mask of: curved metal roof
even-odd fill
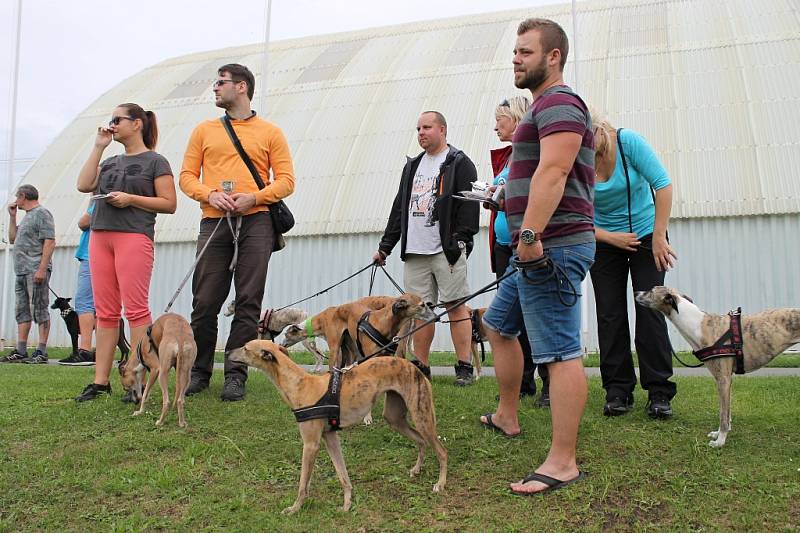
[[[676,185],[673,215],[678,218],[800,212],[800,182],[793,173],[800,167],[800,90],[800,14],[791,0],[666,0],[603,1],[578,4],[578,42],[573,39],[570,5],[553,6],[423,22],[270,43],[267,119],[283,128],[292,150],[298,179],[296,192],[288,201],[298,221],[292,235],[382,231],[406,155],[419,153],[414,130],[419,112],[430,109],[440,110],[449,120],[448,142],[464,150],[475,161],[481,179],[490,180],[489,149],[500,146],[492,129],[495,103],[514,93],[510,61],[518,22],[532,15],[556,19],[565,29],[579,54],[570,53],[564,78],[587,100],[606,111],[616,126],[640,130],[659,152]],[[221,114],[213,104],[210,86],[219,65],[230,62],[246,63],[260,78],[262,44],[180,56],[145,69],[101,96],[63,131],[24,177],[40,189],[44,203],[55,215],[60,246],[77,243],[77,219],[88,200],[75,190],[75,178],[91,147],[95,129],[119,102],[134,101],[158,113],[160,136],[158,149],[178,173],[189,134],[198,122]],[[180,194],[177,214],[157,217],[158,242],[195,240],[200,212],[197,204]]]

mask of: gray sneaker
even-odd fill
[[[48,355],[37,348],[30,357],[22,362],[29,364],[48,364]]]
[[[28,353],[21,353],[15,348],[7,355],[1,358],[0,359],[0,363],[20,363],[25,361],[29,359]]]

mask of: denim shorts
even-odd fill
[[[483,318],[484,325],[506,337],[512,338],[518,336],[522,328],[526,329],[531,344],[534,362],[539,365],[582,357],[581,340],[581,284],[593,262],[595,242],[549,248],[544,251],[558,268],[556,276],[552,276],[549,269],[530,270],[523,272],[516,272],[500,283],[496,295]],[[516,258],[515,254],[508,268],[513,271]]]
[[[95,311],[91,280],[90,268],[88,260],[79,260],[79,267],[76,290],[74,304],[74,308],[77,314],[81,314],[94,313]]]

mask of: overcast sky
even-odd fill
[[[116,0],[22,0],[22,18],[15,157],[19,168],[27,168],[74,118],[102,94],[128,77],[165,59],[196,52],[259,42],[265,37],[265,0],[139,0],[135,2]],[[270,41],[463,15],[530,7],[533,16],[537,6],[570,2],[563,0],[272,0]],[[0,122],[3,126],[0,138],[0,189],[5,187],[9,148],[11,85],[14,50],[17,0],[0,0],[0,51]]]

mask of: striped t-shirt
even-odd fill
[[[514,246],[516,245],[527,205],[531,181],[539,163],[540,147],[539,140],[548,135],[560,132],[573,132],[582,135],[582,144],[574,164],[568,174],[563,195],[546,228],[532,228],[542,232],[543,246],[548,247],[594,242],[593,208],[594,186],[594,141],[590,114],[584,102],[568,86],[560,85],[548,89],[534,101],[530,109],[518,125],[514,134],[509,177],[506,187],[505,209]]]

